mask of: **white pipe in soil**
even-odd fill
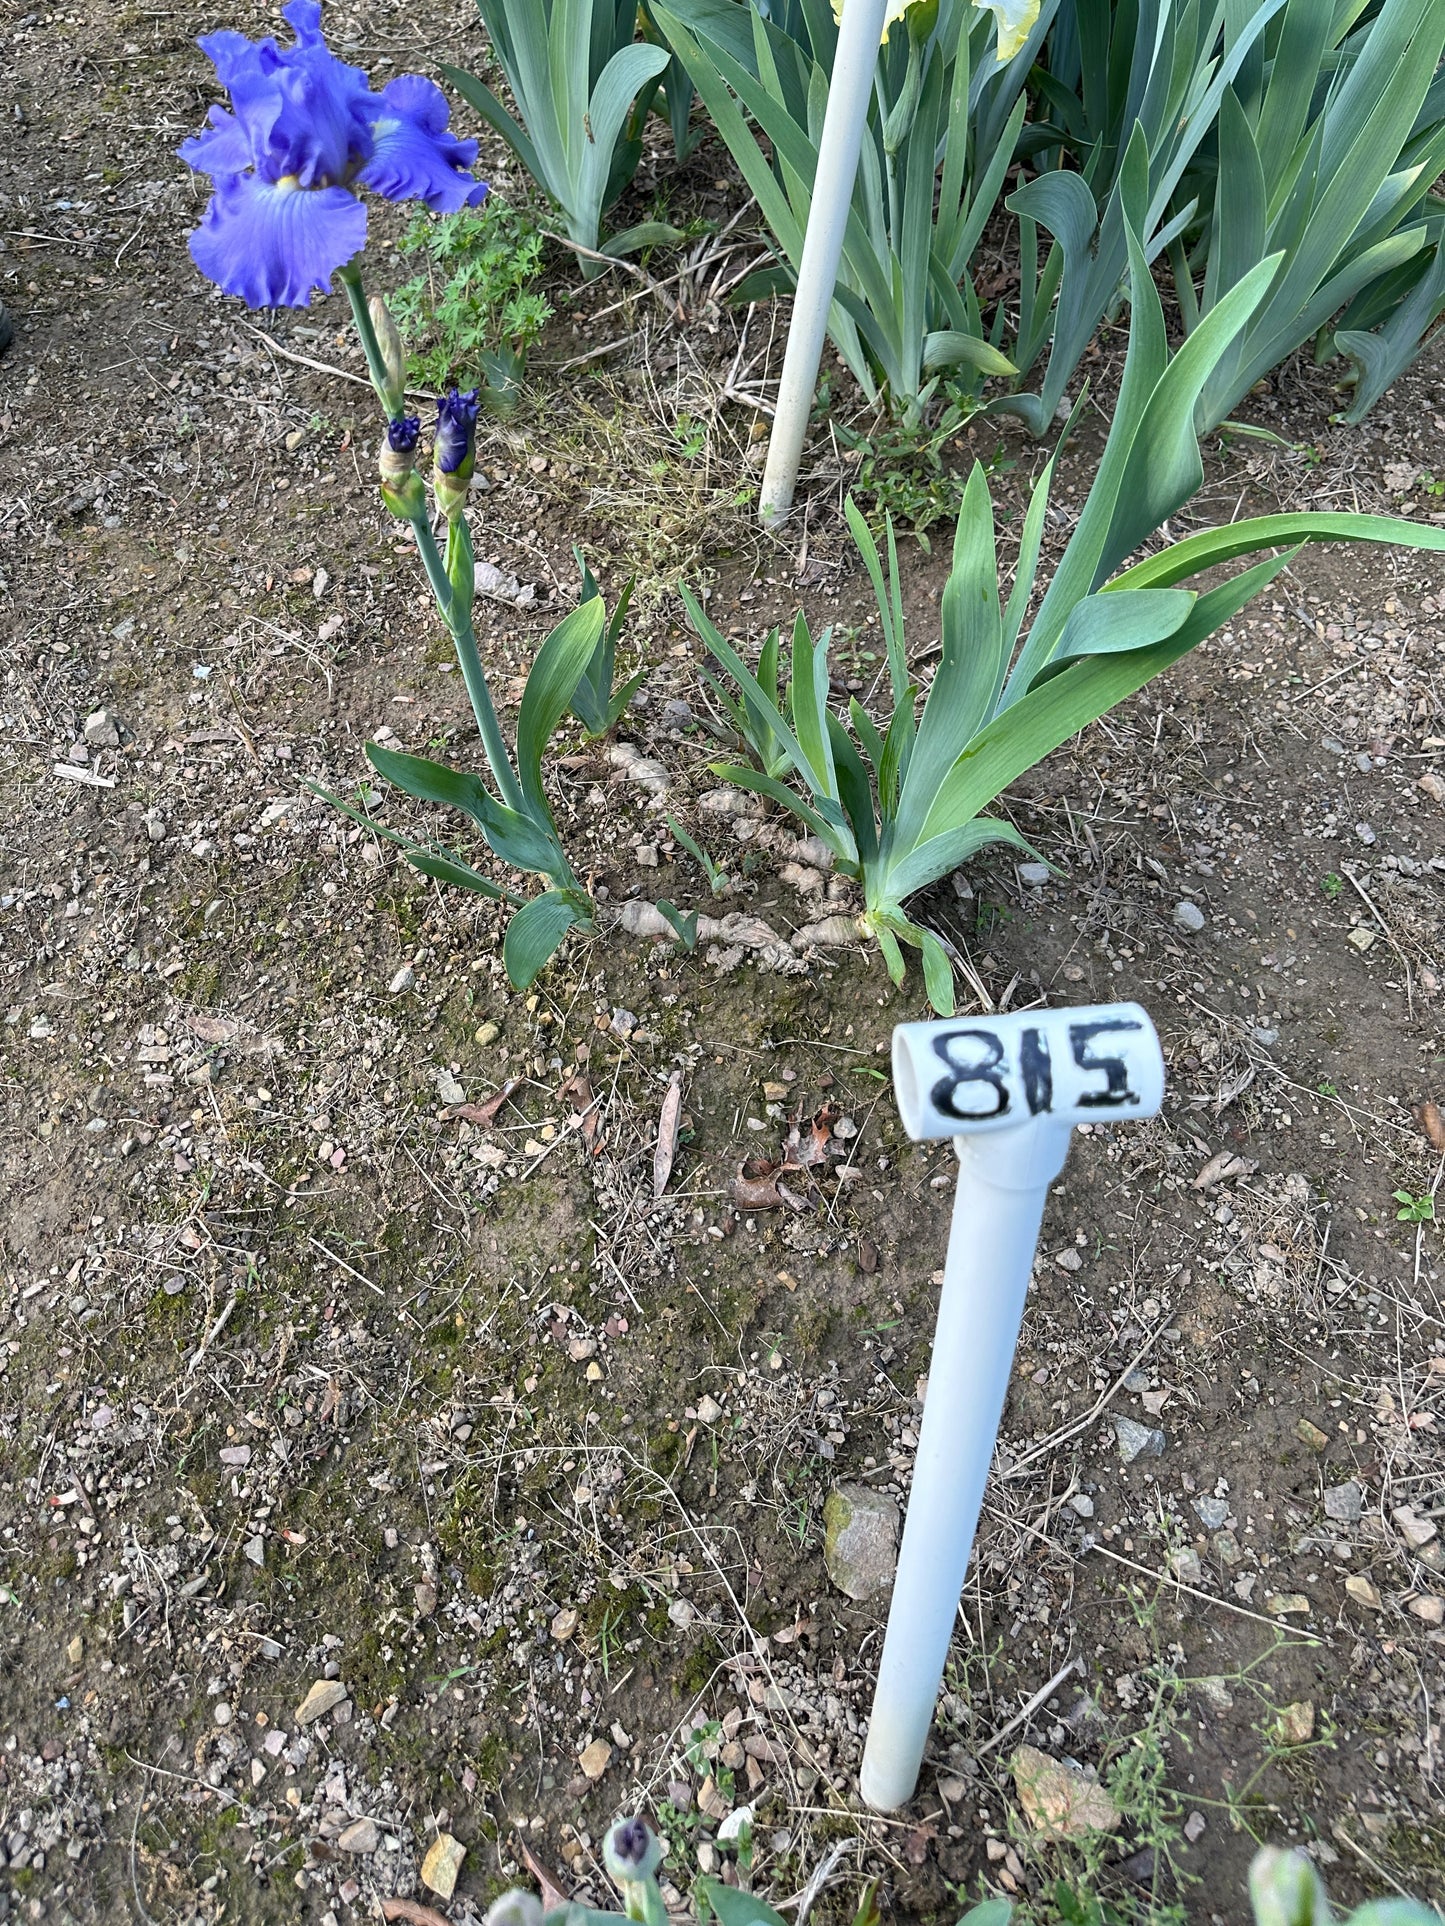
[[[1153,1116],[1163,1099],[1163,1061],[1153,1024],[1140,1005],[1115,1005],[899,1026],[893,1037],[894,1079],[902,1120],[915,1140],[953,1136],[960,1167],[920,1440],[861,1775],[861,1795],[876,1810],[892,1811],[906,1802],[915,1789],[942,1677],[1005,1399],[1048,1189],[1063,1168],[1074,1124]]]
[[[767,528],[783,522],[791,506],[836,282],[887,9],[888,0],[848,0],[843,10],[819,149],[817,171],[797,279],[797,286],[760,498],[760,519]]]

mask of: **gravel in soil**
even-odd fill
[[[534,1857],[582,1899],[604,1900],[599,1841],[614,1812],[644,1806],[668,1837],[670,1884],[722,1867],[783,1898],[838,1848],[820,1908],[837,1917],[876,1873],[898,1917],[955,1917],[961,1893],[1033,1895],[1084,1877],[1140,1918],[1235,1918],[1253,1836],[1307,1844],[1341,1893],[1445,1890],[1439,1811],[1444,1364],[1438,1224],[1396,1217],[1440,1182],[1445,788],[1445,570],[1411,555],[1309,551],[1236,626],[1016,786],[1009,811],[1063,876],[990,855],[934,895],[927,912],[964,952],[973,1008],[1137,996],[1156,1014],[1171,1071],[1165,1114],[1137,1128],[1082,1133],[1054,1195],[939,1721],[915,1806],[889,1823],[860,1811],[855,1782],[885,1601],[845,1599],[822,1565],[824,1503],[840,1480],[906,1505],[947,1216],[951,1153],[904,1141],[885,1083],[890,1026],[923,1010],[867,957],[709,943],[691,958],[616,934],[570,948],[529,997],[507,993],[492,913],[426,884],[304,787],[357,783],[367,735],[467,759],[477,748],[409,550],[374,504],[370,420],[339,304],[252,318],[202,288],[183,251],[199,202],[171,153],[210,97],[192,37],[212,15],[81,9],[7,26],[0,291],[18,334],[0,369],[0,967],[4,980],[0,1301],[0,1917],[185,1921],[357,1917],[466,1848],[451,1916],[470,1919]],[[663,896],[793,929],[848,902],[770,823],[701,809],[713,745],[672,585],[711,578],[715,620],[752,643],[798,601],[837,625],[838,673],[865,694],[880,670],[866,591],[831,503],[846,474],[822,448],[806,535],[766,545],[746,527],[750,416],[724,395],[747,344],[699,271],[664,300],[605,282],[580,295],[560,263],[532,400],[483,450],[477,550],[516,591],[478,604],[485,656],[512,704],[531,651],[575,591],[570,543],[582,541],[610,590],[644,570],[629,646],[649,671],[618,755],[570,741],[555,772],[558,818],[608,905]],[[1197,521],[1293,503],[1435,512],[1445,366],[1437,344],[1359,435],[1327,425],[1329,371],[1288,368],[1255,408],[1288,446],[1215,447]],[[420,25],[338,12],[336,38],[369,62],[481,57],[462,10]],[[1018,1747],[1053,1763],[1064,1800],[1121,1814],[1106,1849],[1035,1827],[1018,1789]],[[750,1208],[734,1183],[749,1158],[782,1168],[790,1133],[820,1147],[798,1210]],[[946,547],[906,550],[912,635],[926,670]],[[737,897],[713,907],[665,828],[670,808],[736,873]],[[1088,485],[1089,439],[1065,457],[1057,542]],[[997,481],[1007,507],[1041,454],[1012,439]],[[687,191],[739,204],[706,147]],[[682,414],[707,425],[701,455],[677,454]],[[738,1812],[748,1808],[753,1866],[738,1874]]]

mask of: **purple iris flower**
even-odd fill
[[[438,398],[438,421],[434,450],[435,467],[442,474],[456,474],[472,454],[478,413],[479,391],[475,388],[461,392],[454,388]]]
[[[282,12],[296,34],[296,45],[284,49],[270,36],[255,43],[227,29],[199,41],[230,97],[230,109],[212,107],[207,129],[181,146],[180,158],[213,181],[214,193],[189,249],[199,269],[228,293],[238,295],[250,306],[308,306],[312,294],[365,245],[367,218],[358,192],[364,187],[395,201],[418,200],[435,211],[449,213],[482,200],[488,189],[471,175],[478,143],[448,134],[449,108],[442,91],[420,75],[399,76],[375,96],[364,73],[333,55],[320,32],[320,0],[291,0]]]
[[[387,445],[394,453],[409,454],[416,449],[420,433],[420,417],[413,415],[400,415],[389,420],[387,431]]]

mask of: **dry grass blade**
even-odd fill
[[[653,1199],[660,1199],[664,1193],[671,1175],[677,1147],[681,1114],[682,1092],[681,1073],[674,1071],[661,1107],[653,1166]]]

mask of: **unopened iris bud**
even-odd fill
[[[510,1889],[494,1901],[485,1916],[485,1926],[542,1926],[543,1907],[535,1895],[522,1889]]]
[[[415,453],[420,433],[420,417],[397,414],[389,421],[378,461],[382,496],[390,511],[402,519],[412,520],[416,514],[425,512],[425,491],[421,479],[415,472]]]
[[[384,479],[395,480],[410,472],[415,466],[415,453],[420,434],[420,417],[398,414],[388,422],[385,441],[380,454],[381,471]]]
[[[368,302],[368,310],[385,371],[387,384],[387,404],[394,414],[400,414],[405,389],[406,359],[404,343],[395,321],[383,298],[373,295]]]
[[[465,505],[468,484],[474,468],[476,427],[479,402],[479,390],[458,391],[454,388],[438,398],[438,420],[434,453],[433,483],[438,503],[451,520],[460,515]]]
[[[1250,1868],[1249,1883],[1255,1918],[1259,1926],[1330,1926],[1333,1917],[1323,1885],[1311,1861],[1299,1851],[1265,1847],[1256,1856]]]
[[[637,1881],[651,1877],[661,1863],[662,1851],[660,1843],[643,1818],[635,1817],[618,1821],[611,1829],[604,1840],[604,1862],[610,1875],[620,1883]]]

